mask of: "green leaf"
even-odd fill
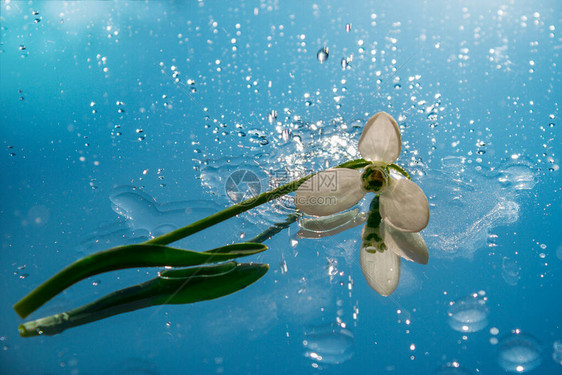
[[[199,252],[174,248],[162,245],[142,243],[142,244],[121,246],[93,254],[78,260],[69,266],[62,270],[46,281],[14,305],[14,309],[23,319],[46,302],[67,288],[76,283],[91,276],[110,271],[129,268],[170,266],[175,267],[184,267],[224,261],[240,257],[252,255],[266,250],[268,246],[258,243],[242,243],[225,246],[203,252]]]
[[[85,324],[119,314],[157,305],[170,304],[187,304],[219,298],[235,292],[250,285],[262,277],[268,270],[268,265],[248,263],[240,264],[232,261],[223,264],[178,270],[168,270],[161,272],[159,277],[137,285],[111,293],[91,303],[67,312],[24,323],[19,326],[19,332],[22,337],[28,337],[40,335],[53,335],[58,334],[69,328]]]

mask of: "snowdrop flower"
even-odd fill
[[[426,264],[428,260],[428,249],[419,232],[427,226],[429,219],[429,207],[427,198],[419,186],[405,178],[395,178],[390,175],[390,169],[395,169],[404,175],[408,175],[393,163],[398,158],[401,148],[401,137],[399,128],[395,120],[387,113],[379,112],[368,120],[359,141],[358,148],[363,158],[370,162],[362,171],[344,168],[329,169],[318,173],[300,186],[295,195],[295,204],[298,209],[307,214],[315,216],[328,216],[345,210],[355,205],[370,191],[378,195],[373,199],[362,235],[362,242],[360,258],[362,270],[369,285],[381,295],[388,296],[396,289],[400,276],[400,257],[417,263]]]
[[[379,112],[368,120],[359,141],[358,148],[363,158],[370,162],[362,172],[354,169],[342,168],[329,169],[318,173],[301,185],[295,195],[295,205],[301,211],[312,216],[328,216],[345,210],[355,205],[369,192],[380,194],[380,213],[385,222],[397,229],[406,232],[418,232],[425,228],[429,220],[429,211],[428,200],[420,187],[408,179],[395,179],[390,176],[390,168],[397,168],[393,163],[398,158],[401,148],[401,137],[399,128],[395,120],[387,113]]]

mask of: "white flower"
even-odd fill
[[[379,195],[373,201],[366,224],[362,232],[361,263],[362,270],[370,286],[383,296],[388,296],[396,289],[400,276],[400,257],[419,263],[426,264],[428,260],[428,249],[419,232],[427,226],[429,219],[429,207],[427,198],[419,186],[407,178],[391,178],[390,169],[398,169],[393,163],[398,158],[401,148],[401,137],[399,128],[395,120],[387,113],[379,112],[368,120],[359,141],[358,148],[363,158],[370,162],[362,172],[354,169],[340,168],[329,169],[318,173],[301,185],[295,195],[295,204],[298,209],[307,214],[315,216],[328,216],[345,210],[357,204],[369,191]]]
[[[383,219],[395,228],[405,232],[418,232],[425,228],[429,220],[429,207],[427,198],[419,186],[407,179],[395,179],[390,176],[389,166],[398,158],[401,148],[401,137],[399,128],[395,120],[387,113],[379,112],[368,120],[359,141],[358,148],[363,158],[371,162],[362,172],[354,169],[342,168],[329,169],[318,173],[301,185],[295,195],[295,205],[301,211],[312,216],[326,216],[343,211],[357,204],[367,192],[380,193],[380,212]]]

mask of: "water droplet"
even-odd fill
[[[19,48],[20,52],[21,51],[27,50],[26,49],[25,45],[20,45]]]
[[[317,58],[318,60],[321,64],[325,62],[328,59],[329,55],[329,48],[327,47],[323,47],[317,51]]]
[[[348,66],[349,64],[347,59],[346,58],[342,58],[341,61],[341,66],[344,71]]]
[[[350,32],[352,28],[352,24],[351,23],[347,23],[345,27],[346,32]]]
[[[316,363],[333,364],[340,364],[345,362],[353,357],[353,347],[354,337],[351,331],[341,327],[339,324],[334,323],[328,325],[316,327],[308,330],[305,334],[305,338],[302,343],[305,349],[305,355]]]
[[[465,333],[468,332],[476,332],[482,330],[488,323],[488,315],[489,311],[486,305],[486,297],[476,294],[475,294],[450,302],[448,312],[448,323],[454,330]]]
[[[540,344],[533,336],[526,334],[515,333],[501,339],[498,346],[498,362],[501,367],[507,371],[516,372],[520,373],[529,371],[539,366],[542,361],[542,349]]]
[[[292,248],[296,248],[297,247],[299,243],[299,239],[297,238],[296,233],[292,235],[291,234],[290,241],[290,245]]]
[[[521,270],[521,267],[518,262],[514,259],[508,257],[504,257],[502,261],[502,276],[508,285],[515,286],[518,282],[520,278],[519,274]]]
[[[288,272],[288,268],[287,264],[285,260],[283,260],[280,264],[280,269],[282,274],[286,274]]]
[[[554,361],[558,364],[562,365],[562,340],[558,340],[553,343],[553,350],[552,357]]]
[[[273,123],[277,118],[277,111],[273,110],[268,114],[268,120],[270,124],[274,124]]]

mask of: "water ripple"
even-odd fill
[[[430,197],[431,211],[432,218],[425,234],[429,246],[436,250],[433,254],[438,257],[454,257],[461,256],[470,258],[475,251],[485,247],[491,230],[497,226],[514,223],[520,218],[520,195],[522,191],[532,189],[537,182],[536,171],[526,159],[510,160],[495,168],[484,169],[466,164],[463,157],[447,157],[442,159],[441,169],[430,172],[431,178],[424,178],[421,184]],[[460,216],[464,220],[457,220]]]

